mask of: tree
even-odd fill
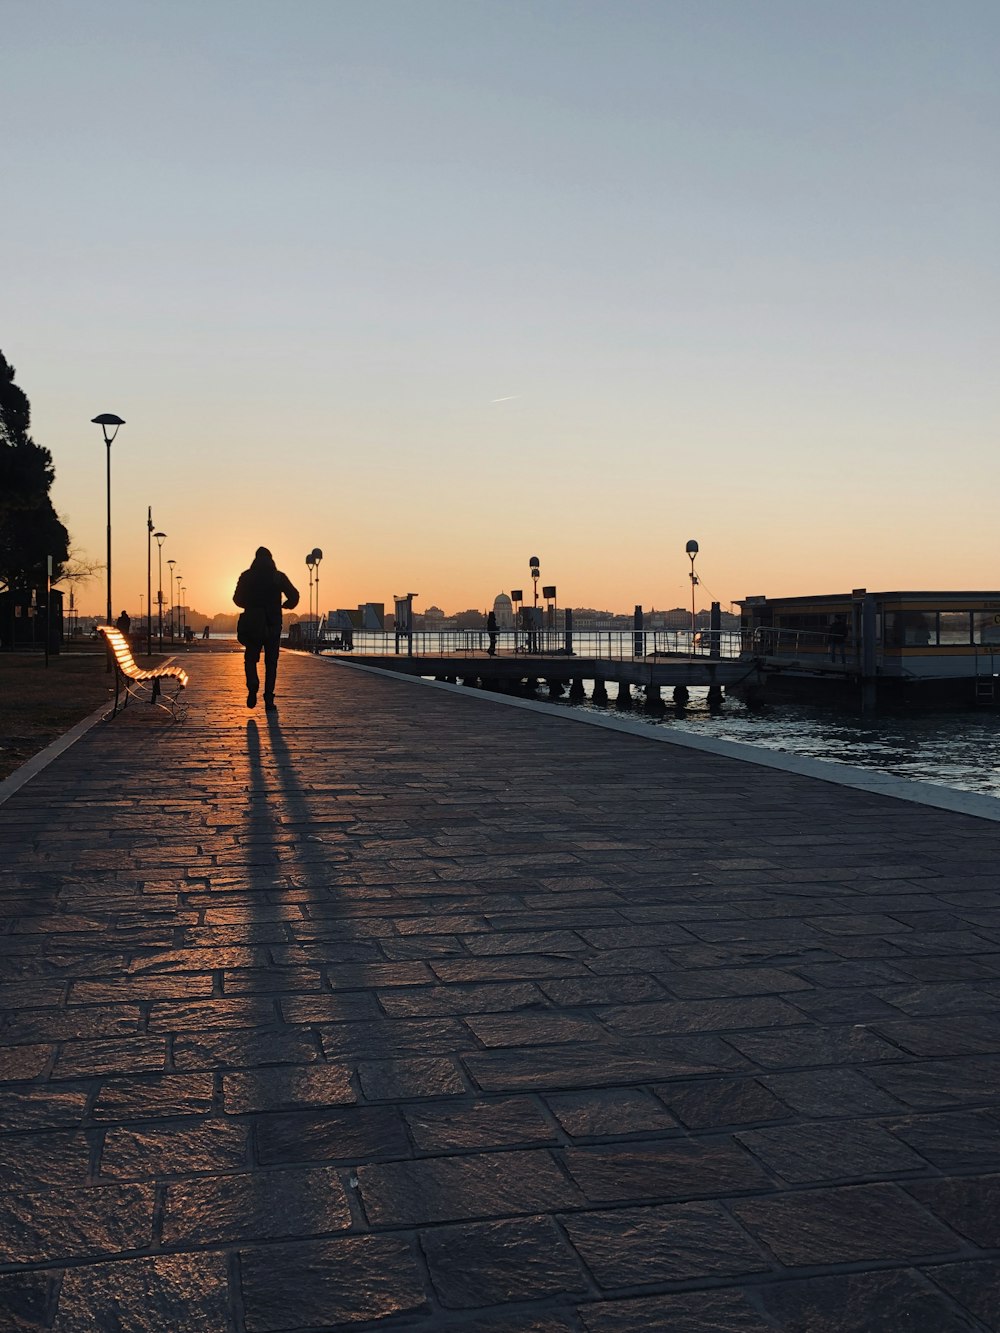
[[[58,578],[69,555],[69,537],[52,504],[49,492],[55,476],[51,453],[34,442],[30,435],[30,405],[27,397],[15,382],[15,371],[0,351],[0,585],[8,588],[37,586],[45,580],[47,556],[53,557],[53,577]]]

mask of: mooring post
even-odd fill
[[[717,600],[710,603],[710,646],[709,657],[716,659],[721,657],[721,605]]]
[[[861,608],[861,638],[862,712],[874,711],[876,704],[876,615],[875,596],[866,593],[863,598]]]

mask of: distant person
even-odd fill
[[[497,646],[497,634],[498,628],[495,613],[491,609],[486,616],[486,627],[489,640],[488,655],[492,657],[496,654]]]
[[[210,636],[210,628],[208,624],[206,624],[203,629],[201,638],[204,640],[208,640]]]
[[[263,649],[265,668],[264,693],[265,710],[275,711],[274,693],[282,627],[282,611],[292,609],[298,604],[299,594],[286,575],[278,570],[270,551],[264,546],[258,548],[251,566],[240,575],[233,597],[234,603],[243,609],[237,628],[237,637],[243,645],[248,709],[256,706],[259,687],[258,663]]]
[[[828,627],[828,643],[831,663],[836,661],[838,654],[842,663],[846,665],[846,644],[848,633],[847,623],[843,615],[836,615]]]
[[[191,626],[185,626],[184,635],[185,643],[189,644],[193,642],[195,637],[193,629]]]
[[[116,627],[127,639],[130,633],[131,623],[131,619],[126,610],[122,610],[115,623]]]

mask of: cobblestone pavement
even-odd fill
[[[136,707],[93,731],[1,807],[0,1328],[68,1333],[268,1333],[345,1328],[482,1333],[949,1333],[1000,1328],[1000,903],[997,825],[297,656],[282,657],[280,713],[245,710],[237,655],[199,659],[186,722],[175,727]]]

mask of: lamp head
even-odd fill
[[[305,562],[308,567],[312,568],[315,562],[315,558],[314,553],[310,552],[305,556]]]
[[[320,563],[323,557],[323,553],[321,549],[317,547],[311,553],[316,564]]]
[[[123,419],[114,414],[108,413],[98,415],[92,419],[92,424],[97,424],[101,425],[105,442],[109,445],[113,440],[119,427],[125,423]],[[109,436],[109,428],[113,428]]]
[[[162,550],[162,545],[167,535],[166,533],[159,531],[153,534],[159,546]]]
[[[699,545],[697,541],[692,539],[687,542],[686,547],[686,553],[693,559],[698,553],[699,549]]]

